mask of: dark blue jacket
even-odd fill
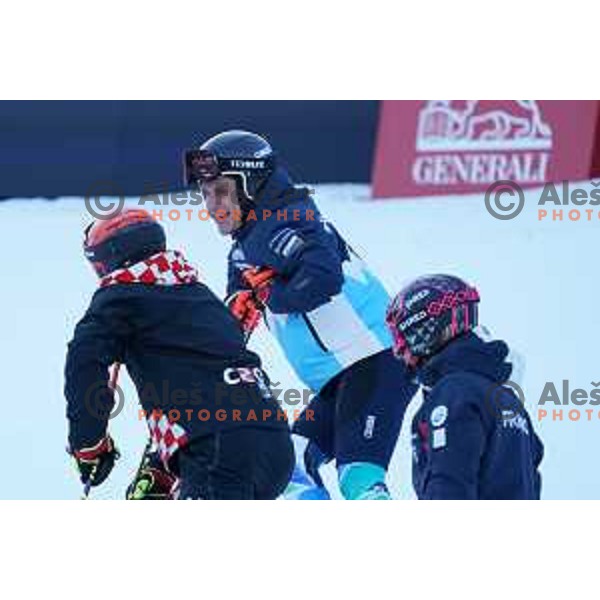
[[[136,386],[142,407],[149,414],[160,410],[166,415],[172,410],[179,410],[180,417],[177,423],[188,438],[248,424],[272,427],[288,427],[284,419],[276,420],[277,403],[271,398],[264,399],[264,386],[253,382],[255,369],[261,366],[257,355],[247,350],[238,324],[223,303],[202,283],[176,286],[118,285],[101,289],[94,294],[89,308],[77,327],[68,348],[65,371],[65,391],[69,424],[69,441],[72,448],[78,449],[94,445],[105,434],[108,422],[106,411],[113,406],[113,398],[108,389],[108,369],[115,362],[123,363]],[[257,421],[246,419],[252,408],[258,417]],[[264,419],[263,408],[272,410],[272,418]],[[218,414],[228,417],[220,420],[216,412],[219,408],[228,412]],[[199,419],[198,411],[202,409],[208,410]]]
[[[540,499],[541,480],[538,468],[543,455],[543,445],[533,429],[529,415],[511,388],[500,385],[510,379],[512,367],[507,361],[508,347],[503,341],[485,342],[473,333],[453,341],[427,363],[418,373],[418,380],[424,387],[424,402],[412,423],[413,465],[413,484],[419,499]]]
[[[341,291],[343,281],[342,262],[348,259],[346,245],[333,229],[325,224],[307,189],[294,187],[286,172],[278,168],[261,192],[259,201],[241,229],[234,234],[234,243],[229,256],[229,268],[228,295],[246,287],[240,275],[246,266],[273,267],[280,276],[272,287],[269,308],[273,314],[302,313],[308,312],[324,304]]]
[[[393,341],[383,320],[390,295],[361,258],[356,255],[332,225],[323,219],[307,190],[294,187],[285,171],[277,169],[260,194],[243,227],[234,234],[234,242],[229,255],[229,272],[228,295],[244,287],[243,272],[250,267],[272,267],[277,273],[267,305],[266,322],[301,381],[316,393],[341,372],[359,361],[390,348]]]

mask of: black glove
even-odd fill
[[[113,468],[116,460],[121,457],[119,451],[117,450],[111,437],[107,435],[103,438],[93,447],[76,450],[72,449],[70,452],[74,458],[80,475],[81,482],[85,485],[89,485],[93,487],[100,485],[106,480]]]
[[[159,458],[155,453],[144,454],[141,466],[135,478],[127,488],[126,497],[129,500],[171,500],[173,497],[173,492],[178,480],[170,473],[166,471]]]

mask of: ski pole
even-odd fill
[[[120,372],[121,364],[120,362],[115,362],[112,367],[109,381],[108,386],[110,390],[114,392],[117,386]]]
[[[84,486],[82,495],[81,500],[88,500],[91,489],[96,472],[97,468],[97,465],[95,465],[92,470],[90,474],[90,476]]]

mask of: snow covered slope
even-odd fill
[[[369,202],[367,186],[316,186],[318,205],[359,252],[372,264],[392,292],[411,278],[427,272],[453,272],[477,283],[482,295],[481,321],[520,351],[527,358],[523,385],[529,409],[537,416],[537,401],[547,380],[555,382],[560,393],[563,378],[571,380],[571,388],[592,389],[592,382],[600,381],[596,344],[600,327],[594,308],[600,290],[596,263],[600,219],[572,221],[537,222],[537,191],[529,192],[524,210],[516,219],[502,222],[489,216],[481,196]],[[0,498],[76,498],[81,490],[64,451],[66,436],[62,374],[65,346],[95,287],[94,275],[81,254],[82,229],[89,219],[81,199],[64,199],[56,202],[15,200],[0,203],[0,255],[2,259],[0,361],[2,373],[0,452],[3,458]],[[545,498],[600,498],[600,481],[596,461],[600,457],[598,437],[600,422],[598,407],[585,406],[580,409],[594,409],[594,420],[569,421],[565,410],[562,422],[548,418],[535,424],[547,447],[543,469]],[[199,265],[204,278],[218,293],[224,292],[226,242],[209,222],[164,221],[173,247],[185,249],[191,260]],[[97,498],[121,498],[144,444],[144,428],[137,416],[135,394],[127,376],[122,381],[128,401],[125,410],[110,424],[123,456],[108,484],[92,494]],[[301,387],[267,334],[260,330],[251,345],[261,353],[272,378],[287,387]],[[398,497],[411,498],[410,454],[406,426],[392,464],[391,487]]]

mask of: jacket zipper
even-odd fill
[[[329,352],[329,350],[320,337],[317,332],[316,329],[306,314],[302,313],[303,318],[307,326],[313,337],[323,352]]]

